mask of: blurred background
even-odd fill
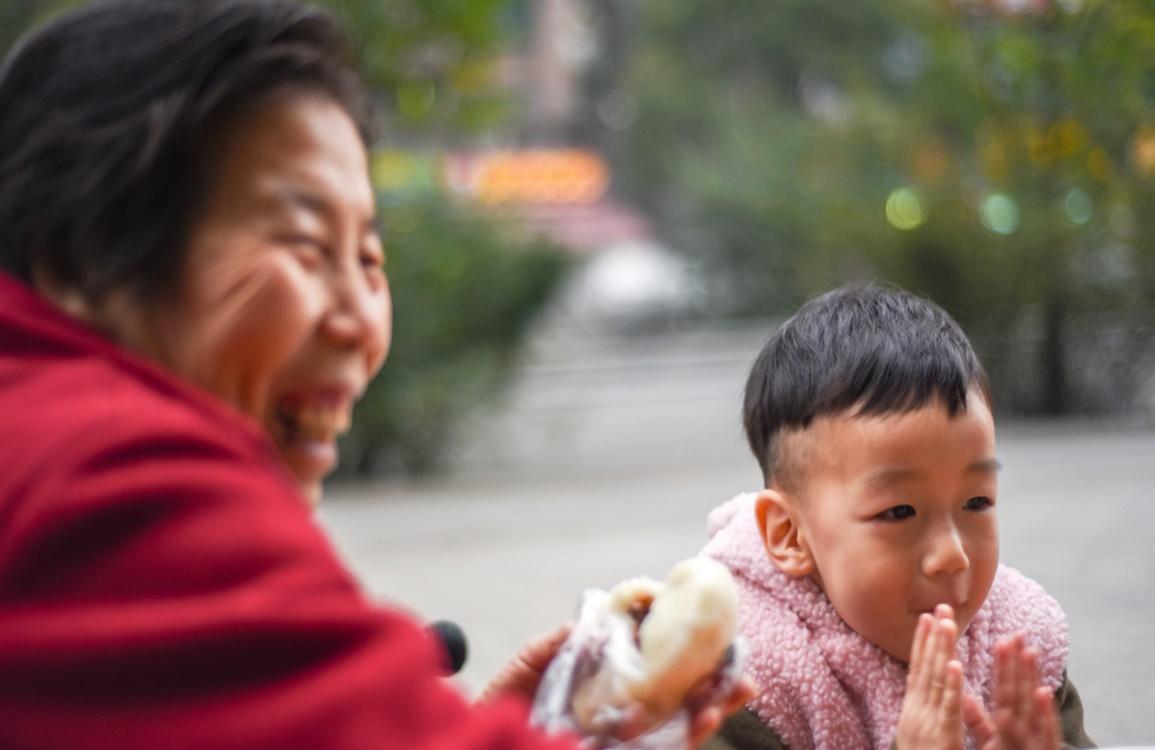
[[[1085,696],[1090,734],[1102,743],[1155,742],[1155,552],[1155,177],[1155,5],[1138,0],[327,0],[349,25],[383,113],[383,136],[373,153],[396,309],[393,352],[360,409],[321,519],[369,590],[430,618],[456,618],[468,631],[473,651],[461,681],[476,690],[526,638],[570,616],[581,589],[644,573],[657,576],[702,545],[708,508],[760,482],[740,433],[739,404],[746,368],[777,322],[809,296],[850,280],[891,281],[942,303],[967,329],[992,376],[1001,425],[1004,559],[1047,585],[1072,617],[1072,677]],[[74,2],[66,0],[0,0],[0,52],[24,30]]]

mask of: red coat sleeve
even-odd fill
[[[399,613],[378,609],[366,602],[286,480],[237,445],[224,444],[211,430],[183,424],[145,430],[90,429],[71,436],[49,466],[25,468],[35,478],[0,507],[0,746],[12,750],[162,748],[166,750],[227,748],[463,750],[573,748],[567,740],[547,739],[526,728],[524,707],[515,703],[471,707],[439,677],[436,647],[420,626]]]

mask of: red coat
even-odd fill
[[[275,748],[456,749],[571,748],[571,743],[546,739],[525,728],[525,707],[515,702],[472,708],[438,676],[437,648],[419,625],[405,616],[369,605],[320,532],[277,454],[257,425],[210,397],[71,320],[26,287],[0,275],[0,748],[42,750]]]

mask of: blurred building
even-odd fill
[[[681,257],[662,245],[647,218],[615,194],[605,131],[629,125],[629,103],[616,94],[616,79],[625,49],[619,0],[533,0],[507,19],[515,27],[510,36],[524,42],[495,62],[496,78],[520,113],[501,132],[485,134],[486,147],[429,153],[381,152],[375,156],[376,183],[385,190],[438,190],[507,219],[512,225],[580,255],[583,259],[562,304],[576,317],[615,324],[675,315],[697,304],[690,273]]]

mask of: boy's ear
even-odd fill
[[[755,505],[756,520],[767,553],[772,562],[787,575],[794,577],[801,577],[811,574],[814,570],[814,564],[809,548],[802,536],[796,509],[782,493],[773,489],[766,489],[757,494]]]

